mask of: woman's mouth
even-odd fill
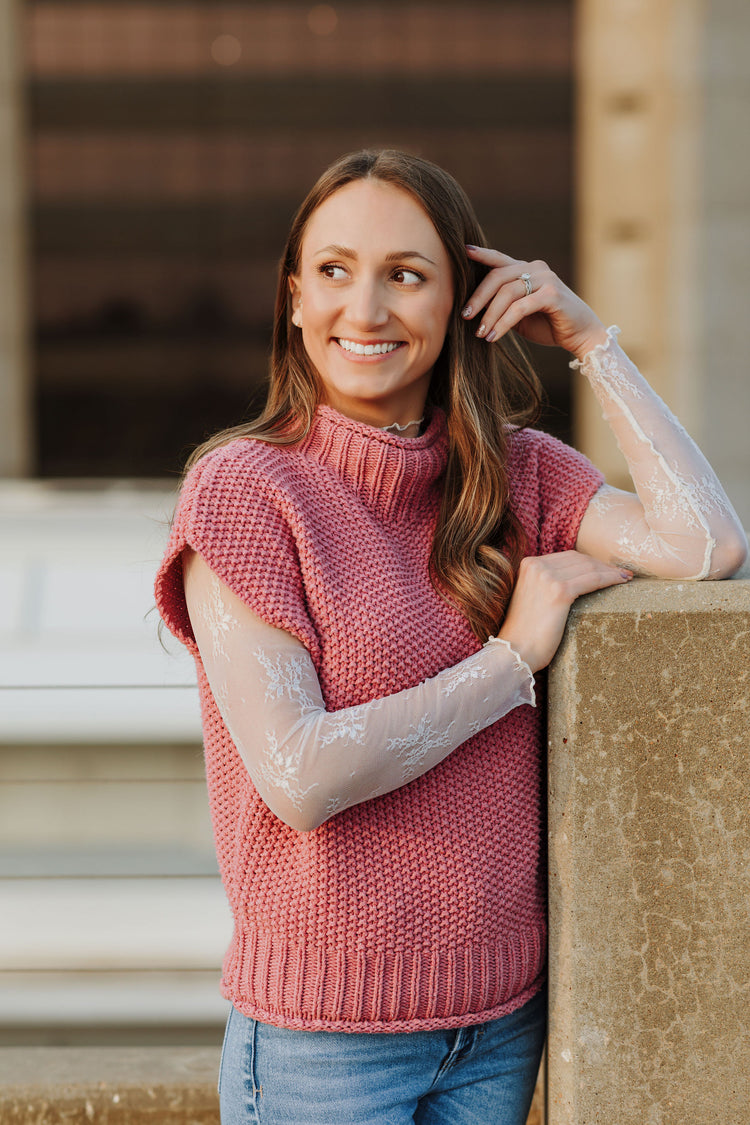
[[[362,343],[344,338],[334,338],[339,346],[345,351],[351,354],[366,356],[373,355],[386,355],[405,345],[403,341],[381,341],[374,343]]]

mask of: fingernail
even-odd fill
[[[482,337],[487,333],[487,328],[485,324],[481,324],[476,334],[478,337]]]
[[[479,247],[472,244],[465,244],[466,248],[469,250],[476,250],[480,249]]]
[[[492,342],[497,336],[497,332],[493,329],[486,337],[486,342]]]
[[[472,307],[468,304],[463,310],[461,314],[463,318],[469,318],[472,314]]]

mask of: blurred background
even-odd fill
[[[492,244],[524,258],[543,257],[623,333],[622,344],[705,449],[745,522],[750,523],[749,385],[745,320],[750,297],[750,6],[739,0],[422,0],[343,0],[329,4],[163,0],[0,0],[0,903],[0,1043],[213,1043],[220,1039],[225,1006],[218,993],[218,970],[229,924],[215,867],[206,803],[192,667],[173,647],[159,648],[150,590],[185,455],[210,432],[248,416],[262,402],[278,258],[295,208],[320,172],[341,153],[366,146],[402,147],[441,163],[466,187]],[[543,426],[586,451],[618,486],[629,484],[623,465],[563,353],[534,349],[549,399]]]
[[[257,400],[265,378],[277,263],[294,210],[322,170],[338,155],[368,145],[388,145],[420,152],[451,170],[471,195],[493,242],[523,257],[547,255],[567,277],[571,271],[572,203],[572,4],[565,2],[535,4],[378,2],[331,5],[184,3],[67,3],[30,3],[25,9],[32,332],[34,471],[42,476],[162,476],[179,471],[186,450],[210,431],[240,419]],[[557,356],[548,385],[564,410],[568,402]]]

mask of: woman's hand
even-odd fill
[[[480,317],[476,334],[490,343],[500,338],[512,328],[531,342],[558,346],[581,358],[595,346],[607,342],[605,327],[590,307],[560,280],[545,262],[516,260],[497,250],[467,246],[467,254],[474,261],[487,267],[489,271],[469,299],[463,315],[467,321]]]
[[[576,550],[524,558],[520,565],[517,581],[498,637],[508,642],[534,673],[549,664],[560,644],[571,605],[581,595],[616,584],[627,583],[633,575]]]

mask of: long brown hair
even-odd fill
[[[293,327],[289,279],[299,272],[302,242],[310,216],[326,199],[349,182],[372,177],[410,193],[429,216],[451,260],[454,278],[454,305],[443,348],[434,368],[427,400],[447,413],[449,451],[441,510],[435,532],[430,563],[432,581],[436,588],[463,612],[476,636],[483,641],[496,630],[505,612],[525,546],[524,532],[510,505],[506,447],[511,429],[529,425],[539,417],[542,388],[516,335],[512,331],[491,345],[475,337],[475,328],[463,320],[460,313],[485,271],[466,256],[465,245],[486,245],[486,240],[466,194],[450,174],[428,161],[397,150],[365,150],[342,157],[324,172],[296,213],[280,265],[275,309],[269,392],[265,408],[256,420],[219,432],[193,452],[187,468],[211,450],[236,438],[253,438],[280,445],[293,445],[307,433],[322,392],[320,380],[304,349],[301,333]]]

